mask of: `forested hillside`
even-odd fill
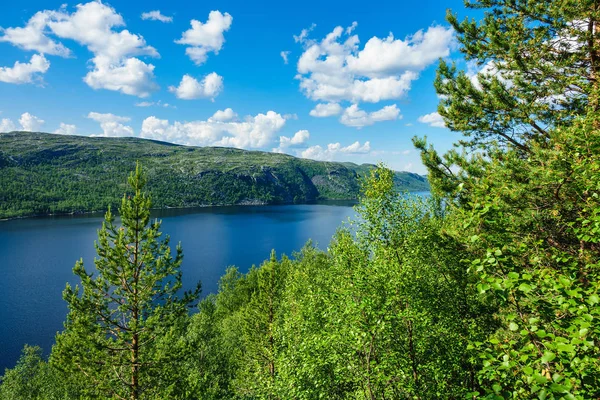
[[[131,138],[96,138],[24,132],[0,133],[0,218],[55,213],[71,213],[106,210],[109,204],[115,208],[124,190],[127,175],[138,160],[146,167],[150,181],[148,189],[153,196],[153,206],[159,208],[210,205],[301,203],[332,199],[356,199],[359,191],[358,177],[375,166],[348,163],[322,162],[296,158],[288,155],[226,148],[180,146],[162,142]],[[415,191],[430,190],[426,178],[413,173],[396,172],[398,190]]]

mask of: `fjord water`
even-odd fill
[[[61,297],[66,283],[76,284],[77,280],[71,272],[75,262],[82,257],[88,271],[92,271],[95,254],[94,244],[103,215],[82,215],[0,221],[0,281],[2,288],[0,299],[0,376],[6,367],[13,367],[24,344],[39,345],[48,353],[54,341],[55,334],[62,329],[67,312],[66,304]],[[163,220],[162,232],[171,236],[172,247],[181,241],[184,254],[182,267],[184,288],[191,289],[199,279],[203,287],[203,295],[216,292],[219,278],[228,266],[235,265],[244,273],[253,264],[258,264],[269,257],[271,249],[290,255],[311,239],[322,249],[326,249],[335,230],[346,220],[355,214],[349,202],[336,202],[327,204],[241,207],[215,207],[199,209],[175,209],[156,211],[155,216]]]

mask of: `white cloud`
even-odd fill
[[[290,149],[306,148],[306,142],[310,139],[310,134],[308,130],[300,130],[295,133],[291,138],[286,136],[279,136],[279,147],[271,149],[273,153],[282,153],[289,152]],[[298,153],[298,151],[295,152]]]
[[[159,87],[154,81],[154,66],[143,62],[134,56],[146,56],[159,57],[158,51],[146,43],[143,37],[132,33],[125,29],[118,31],[114,30],[125,25],[123,18],[111,7],[99,1],[92,1],[85,4],[78,4],[74,13],[69,13],[64,5],[57,11],[46,10],[36,13],[24,28],[10,28],[3,30],[4,35],[0,39],[25,49],[38,51],[43,54],[59,55],[65,57],[70,55],[70,50],[49,38],[50,34],[62,39],[71,39],[88,48],[95,56],[90,60],[93,66],[92,70],[84,77],[84,81],[92,88],[113,90],[145,98]]]
[[[369,39],[362,50],[349,56],[346,61],[349,69],[354,72],[363,76],[374,77],[386,76],[408,70],[418,71],[435,62],[441,57],[447,57],[450,53],[450,48],[453,44],[454,36],[454,30],[440,26],[431,26],[425,32],[421,30],[403,40],[394,38],[393,33],[383,40],[377,37]]]
[[[155,11],[145,12],[141,14],[141,19],[144,20],[150,20],[159,21],[165,23],[169,23],[173,21],[173,17],[163,15],[159,10],[153,10]]]
[[[75,125],[71,124],[66,124],[62,122],[61,121],[59,128],[54,132],[55,134],[70,135],[75,135],[77,131],[77,129]]]
[[[310,138],[310,134],[308,130],[301,130],[296,132],[293,137],[280,136],[280,142],[279,147],[282,149],[292,147],[298,147],[305,144],[308,139]]]
[[[69,14],[64,12],[56,13],[54,18],[47,23],[49,27],[55,35],[62,38],[74,40],[83,45],[87,46],[90,51],[112,61],[116,61],[131,56],[143,55],[158,56],[158,52],[152,47],[147,45],[143,37],[132,33],[125,29],[119,32],[114,31],[114,28],[125,25],[123,18],[111,7],[98,1],[93,1],[88,3],[77,5],[75,13]]]
[[[375,103],[384,100],[400,98],[410,90],[412,81],[418,78],[419,72],[440,58],[448,55],[453,42],[453,29],[433,26],[424,31],[419,31],[403,40],[394,38],[391,34],[385,39],[371,38],[362,50],[359,49],[359,39],[357,35],[350,36],[356,27],[356,23],[345,29],[339,26],[320,41],[307,40],[309,30],[304,30],[300,36],[295,37],[296,41],[304,44],[305,50],[298,62],[297,67],[301,90],[311,100],[332,102],[349,101],[354,103],[365,102]]]
[[[316,24],[314,22],[309,28],[303,29],[299,35],[298,36],[294,35],[293,37],[295,42],[298,43],[303,43],[306,39],[311,31],[316,27]]]
[[[332,160],[341,154],[352,155],[369,153],[371,150],[369,141],[367,141],[362,145],[357,141],[350,145],[343,148],[340,143],[329,143],[325,149],[318,145],[310,147],[302,152],[300,157],[318,160]]]
[[[94,89],[106,89],[120,92],[144,98],[149,96],[160,87],[154,82],[154,75],[153,71],[155,67],[151,64],[147,64],[136,58],[127,58],[120,62],[114,63],[101,56],[93,58],[96,68],[85,76],[84,80],[88,85]]]
[[[85,76],[84,81],[91,87],[95,89],[107,89],[141,97],[146,97],[159,88],[154,81],[154,66],[143,62],[134,56],[146,55],[156,57],[160,56],[153,47],[147,45],[143,37],[130,33],[127,29],[117,32],[113,29],[125,25],[123,18],[112,8],[102,3],[94,1],[84,4],[79,4],[73,14],[61,13],[55,20],[51,20],[48,24],[53,33],[60,37],[74,40],[88,48],[94,55],[91,61],[95,68]]]
[[[187,45],[186,53],[195,64],[200,65],[206,61],[208,52],[212,52],[218,54],[222,47],[225,41],[223,33],[230,29],[233,19],[231,15],[227,13],[223,14],[219,11],[211,11],[208,16],[208,20],[204,23],[197,20],[191,20],[191,28],[183,33],[181,39],[175,41],[175,43]]]
[[[50,68],[50,62],[42,55],[34,54],[31,58],[29,63],[21,63],[17,61],[12,68],[10,67],[0,67],[0,81],[3,82],[17,84],[31,83],[35,81],[42,81],[40,75],[45,73]]]
[[[223,78],[214,72],[205,76],[201,82],[197,80],[189,75],[184,75],[178,87],[172,86],[169,87],[169,91],[175,94],[177,98],[187,100],[203,98],[209,98],[212,100],[223,90]]]
[[[265,114],[260,113],[254,116],[248,116],[242,121],[220,121],[215,119],[215,115],[207,120],[192,121],[183,123],[177,121],[172,124],[167,120],[162,120],[153,116],[146,118],[143,122],[140,136],[147,138],[161,140],[179,144],[201,146],[225,146],[241,148],[262,148],[272,143],[277,132],[282,129],[286,121],[282,115],[273,111],[269,111]]]
[[[45,122],[45,121],[27,112],[22,114],[20,119],[18,120],[21,125],[21,129],[24,131],[36,132],[39,131]]]
[[[345,33],[346,35],[350,35],[356,28],[358,25],[357,21],[354,21],[350,26],[346,28]]]
[[[152,106],[156,104],[155,102],[141,101],[143,102],[138,102],[134,104],[137,107],[148,107]]]
[[[131,120],[129,117],[124,117],[115,115],[111,113],[103,113],[91,112],[88,114],[88,118],[95,120],[95,121],[100,123],[105,122],[127,122]]]
[[[117,137],[128,137],[135,136],[133,128],[122,123],[130,121],[129,117],[118,116],[110,113],[104,113],[90,112],[88,115],[89,118],[99,123],[103,133],[98,135],[91,135],[94,136]]]
[[[288,57],[291,52],[289,51],[281,51],[280,54],[285,64],[287,65],[289,61],[288,58]]]
[[[355,127],[359,129],[365,126],[372,125],[377,122],[401,119],[400,110],[396,104],[388,106],[386,106],[380,110],[369,113],[359,108],[357,104],[354,104],[344,110],[344,112],[340,118],[341,123],[347,126]]]
[[[167,108],[176,108],[175,106],[171,105],[168,103],[164,103],[160,100],[159,100],[155,102],[144,101],[138,102],[134,104],[136,107],[146,107],[157,106]]]
[[[437,112],[433,112],[433,113],[428,114],[418,117],[418,121],[422,123],[427,124],[433,127],[444,128],[446,127],[445,123],[441,115]]]
[[[219,110],[215,112],[213,116],[208,119],[209,122],[215,122],[213,121],[223,122],[232,120],[236,118],[237,118],[237,114],[230,108],[228,108],[224,110]]]
[[[13,121],[7,118],[3,118],[0,122],[0,132],[9,132],[14,131],[16,130],[16,126]]]
[[[334,148],[340,152],[344,153],[353,154],[365,154],[369,152],[370,150],[370,143],[371,142],[367,141],[362,145],[357,141],[352,144],[348,146],[344,147],[340,147],[339,143],[335,144]],[[330,147],[328,144],[328,148]]]
[[[342,112],[342,107],[337,103],[321,103],[317,104],[313,110],[311,110],[309,114],[314,117],[328,117],[338,115]]]
[[[47,36],[48,32],[47,25],[50,20],[56,18],[57,13],[52,11],[41,11],[32,16],[24,27],[5,28],[7,29],[0,28],[0,33],[3,33],[0,37],[0,42],[8,42],[15,46],[28,51],[35,51],[42,54],[53,55],[57,55],[63,57],[67,57],[71,55],[71,51],[62,44],[51,39]]]

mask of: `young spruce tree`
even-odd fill
[[[150,221],[151,198],[143,191],[147,180],[138,164],[128,180],[134,195],[124,195],[119,210],[121,225],[115,225],[115,218],[110,209],[106,214],[96,246],[98,257],[95,261],[96,273],[88,273],[81,260],[76,263],[73,271],[81,280],[81,288],[68,285],[62,295],[68,304],[69,310],[64,332],[59,334],[50,360],[64,371],[80,377],[86,396],[122,399],[160,398],[178,378],[175,366],[178,356],[175,344],[189,318],[187,309],[197,298],[199,291],[186,292],[181,299],[176,296],[182,285],[180,267],[182,260],[182,251],[179,245],[173,258],[167,237],[161,240],[160,221]]]

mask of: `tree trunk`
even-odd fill
[[[595,1],[592,6],[591,14],[588,24],[588,41],[590,65],[590,71],[593,84],[592,85],[593,89],[589,99],[589,103],[593,111],[596,112],[600,111],[600,58],[598,53],[600,33],[600,24],[597,17],[600,9],[600,1]],[[600,128],[600,120],[594,122],[595,128]]]
[[[138,334],[134,333],[132,341],[132,351],[131,356],[132,368],[131,387],[132,385],[131,396],[131,400],[137,400],[139,397],[139,361],[139,341]],[[136,315],[133,317],[137,319]]]

